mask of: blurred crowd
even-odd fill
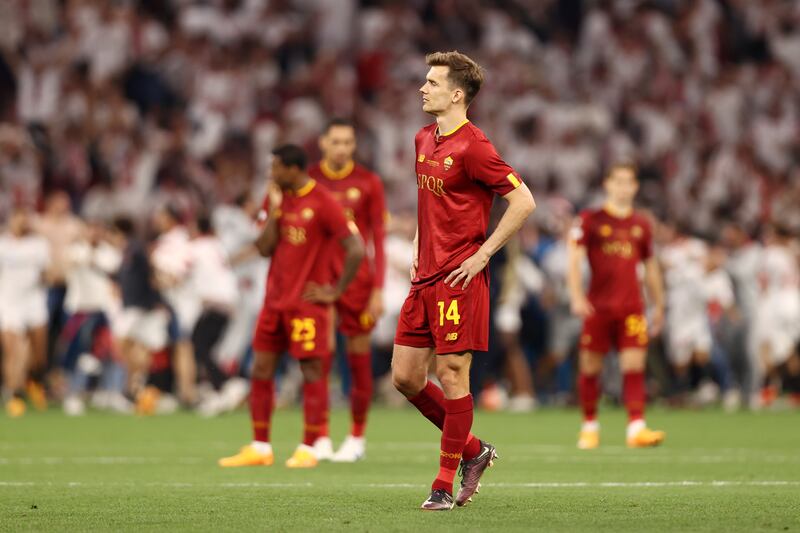
[[[493,260],[493,324],[491,354],[476,360],[474,382],[485,408],[531,409],[538,403],[570,403],[574,387],[573,364],[580,323],[571,317],[564,281],[567,231],[577,211],[602,201],[601,176],[610,160],[636,160],[642,185],[639,203],[653,215],[668,290],[667,331],[652,343],[651,395],[680,405],[721,401],[730,406],[772,404],[781,388],[795,392],[800,315],[798,261],[800,226],[800,2],[783,0],[559,0],[11,0],[0,3],[0,216],[5,228],[0,275],[0,327],[4,332],[4,366],[5,394],[21,386],[20,369],[7,364],[6,352],[32,348],[28,373],[37,379],[50,374],[49,394],[66,400],[71,412],[81,412],[89,389],[96,405],[131,411],[132,391],[174,392],[178,402],[211,414],[230,408],[246,394],[247,354],[251,327],[261,301],[267,263],[249,254],[271,149],[280,142],[295,142],[318,156],[317,137],[330,116],[350,117],[357,126],[360,160],[382,176],[392,217],[388,242],[387,313],[375,334],[375,374],[386,372],[398,302],[405,297],[416,196],[412,181],[415,131],[431,119],[422,113],[418,91],[425,73],[424,52],[457,48],[487,67],[487,81],[469,114],[532,188],[539,207],[519,238]],[[38,268],[43,280],[14,271],[14,257],[12,250]],[[167,394],[143,395],[141,410],[168,409]],[[25,290],[38,293],[19,326],[17,305]],[[609,377],[606,391],[615,398],[618,387]]]

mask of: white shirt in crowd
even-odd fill
[[[50,256],[49,245],[44,237],[32,234],[21,237],[6,234],[0,237],[0,302],[6,302],[10,303],[28,298],[35,294],[44,294],[46,290],[44,279],[44,274],[50,263]]]
[[[68,250],[68,256],[69,266],[66,279],[67,285],[67,292],[65,302],[65,308],[69,313],[88,312],[105,312],[110,313],[116,308],[112,281],[110,275],[118,270],[122,260],[119,250],[107,243],[103,242],[95,246],[87,241],[79,241],[70,246]]]
[[[195,238],[190,244],[192,264],[190,278],[196,294],[204,305],[210,305],[231,309],[235,307],[238,299],[237,280],[229,265],[227,255],[218,237],[206,235]]]

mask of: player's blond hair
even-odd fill
[[[484,69],[476,62],[466,55],[457,51],[448,51],[446,52],[434,52],[426,55],[426,62],[428,66],[445,66],[449,68],[448,76],[448,80],[453,84],[464,91],[465,99],[465,105],[469,105],[477,94],[481,87],[484,80]]]

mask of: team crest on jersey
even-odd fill
[[[606,224],[603,224],[599,229],[599,234],[603,237],[607,237],[611,235],[613,231],[610,225]]]
[[[314,213],[313,209],[307,207],[307,208],[302,209],[300,215],[303,220],[310,220],[314,217]]]
[[[359,199],[361,195],[361,191],[357,188],[355,187],[351,187],[346,190],[346,191],[345,195],[347,199],[351,201],[355,201]]]
[[[445,170],[449,170],[453,164],[453,160],[451,156],[449,156],[444,159],[443,164]]]
[[[419,154],[418,159],[417,159],[419,163],[421,163],[425,161],[425,157],[427,157],[423,154]]]
[[[643,234],[643,230],[640,226],[636,225],[632,227],[631,231],[631,235],[635,238],[641,238]]]

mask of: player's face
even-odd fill
[[[282,189],[290,189],[294,181],[296,167],[291,167],[284,165],[282,161],[277,156],[272,158],[271,172],[272,180]]]
[[[635,197],[638,191],[638,181],[634,171],[629,168],[622,167],[614,169],[606,179],[604,185],[609,198],[612,202],[623,205],[632,204]]]
[[[343,166],[353,159],[353,156],[356,149],[356,139],[353,127],[341,125],[342,126],[332,126],[325,135],[320,138],[320,146],[324,159],[333,164],[339,166]]]
[[[463,100],[463,91],[452,86],[448,78],[449,67],[445,66],[432,66],[426,76],[426,83],[419,89],[422,94],[423,104],[422,108],[425,112],[435,116],[441,115],[447,111],[455,104]]]
[[[11,213],[8,222],[8,226],[11,233],[19,236],[27,233],[29,226],[28,213],[22,209],[18,209]]]

